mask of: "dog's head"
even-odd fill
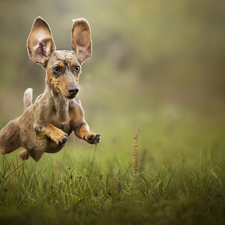
[[[81,66],[84,61],[91,55],[91,32],[90,27],[86,19],[82,18],[73,20],[72,35],[72,50],[70,51],[62,50],[64,51],[56,51],[56,49],[52,35],[51,30],[47,23],[41,17],[37,17],[35,20],[28,38],[27,42],[27,46],[30,59],[34,62],[39,64],[43,66],[46,71],[47,80],[50,84],[57,92],[62,94],[66,98],[70,99],[75,97],[79,90],[78,86],[79,78],[81,71]]]

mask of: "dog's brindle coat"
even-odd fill
[[[82,108],[80,100],[76,96],[79,90],[78,85],[79,77],[81,73],[81,65],[91,54],[91,32],[88,22],[84,19],[78,19],[73,21],[72,36],[72,51],[56,51],[56,49],[50,28],[46,22],[41,17],[37,17],[34,23],[27,41],[27,46],[30,59],[35,62],[43,66],[46,71],[45,89],[43,94],[37,97],[36,101],[32,105],[32,88],[27,89],[24,94],[24,113],[19,117],[9,122],[0,132],[0,149],[2,154],[10,153],[20,147],[26,148],[19,154],[22,159],[28,159],[30,155],[35,161],[39,161],[44,152],[53,153],[60,151],[64,147],[68,137],[73,131],[78,138],[86,140],[89,144],[97,144],[100,140],[100,134],[90,133],[88,125],[84,118],[84,112]]]

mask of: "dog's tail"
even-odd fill
[[[32,88],[28,88],[24,93],[23,101],[24,105],[24,110],[25,110],[30,106],[32,105],[33,91],[33,89]]]

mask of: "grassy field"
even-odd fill
[[[27,1],[9,1],[1,1],[0,14],[1,18],[0,47],[1,70],[0,79],[0,129],[10,120],[20,115],[23,109],[22,101],[24,90],[31,86],[34,91],[34,99],[44,91],[44,70],[29,60],[26,48],[26,42],[33,21],[39,15],[49,23],[58,49],[71,49],[71,35],[72,19],[83,17],[89,21],[92,31],[93,55],[83,66],[79,85],[80,91],[79,97],[82,102],[86,118],[92,132],[101,133],[102,140],[97,147],[71,137],[64,149],[57,154],[45,154],[37,164],[32,159],[22,162],[18,156],[20,149],[8,155],[0,155],[0,225],[37,225],[67,225],[74,224],[109,225],[113,224],[130,225],[154,224],[158,225],[225,224],[225,66],[225,31],[224,27],[225,15],[225,5],[223,1],[197,0],[180,1],[176,0],[166,1],[151,0],[133,1],[76,1],[72,0],[60,1],[51,0]]]
[[[165,108],[151,114],[140,110],[140,115],[116,116],[117,123],[113,118],[109,121],[107,117],[100,118],[96,117],[96,122],[91,123],[93,128],[102,135],[102,142],[97,146],[92,146],[71,138],[65,148],[57,154],[45,154],[39,163],[35,163],[32,159],[24,162],[18,158],[19,150],[11,154],[0,157],[0,224],[121,224],[225,224],[225,196],[224,192],[225,180],[225,159],[224,154],[225,141],[224,137],[225,129],[219,114],[215,117],[199,116],[183,111]],[[139,118],[139,124],[134,120]]]

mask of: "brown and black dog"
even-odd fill
[[[9,122],[0,132],[0,149],[2,154],[7,154],[21,147],[26,148],[18,154],[24,160],[31,156],[35,161],[39,161],[42,156],[45,152],[50,153],[55,153],[59,151],[64,147],[69,135],[74,131],[75,135],[79,138],[84,140],[91,144],[97,144],[100,140],[100,135],[95,133],[91,133],[84,117],[84,112],[82,108],[80,100],[76,96],[79,90],[78,85],[79,77],[81,73],[81,65],[91,54],[91,31],[87,20],[82,18],[73,20],[72,35],[72,50],[55,51],[56,49],[50,28],[46,22],[40,17],[36,17],[27,41],[27,45],[29,56],[32,61],[41,65],[46,71],[45,88],[44,93],[37,97],[36,101],[32,105],[32,89],[28,88],[24,94],[24,113],[19,117]]]

